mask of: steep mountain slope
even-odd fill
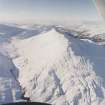
[[[65,35],[58,32],[54,29],[50,31],[27,39],[21,40],[15,40],[12,42],[17,50],[17,52],[19,56],[13,60],[14,63],[19,70],[19,80],[22,87],[24,88],[25,92],[25,96],[29,97],[31,101],[35,101],[51,103],[55,105],[104,105],[105,103],[105,82],[104,84],[105,77],[104,79],[105,71],[104,73],[105,67],[105,46],[103,45],[98,45],[95,43],[91,41],[87,40],[81,40],[72,36]]]
[[[19,84],[17,80],[18,76],[18,71],[14,65],[11,59],[6,56],[4,56],[4,55],[0,53],[0,104],[3,103],[7,103],[17,101],[21,99],[21,90]]]

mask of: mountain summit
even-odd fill
[[[40,102],[45,102],[50,103],[56,105],[102,105],[105,101],[105,85],[104,80],[105,80],[104,76],[105,74],[104,70],[105,66],[105,52],[105,47],[101,45],[99,45],[89,40],[83,40],[57,32],[54,28],[52,30],[43,33],[33,37],[26,39],[15,42],[15,46],[17,49],[19,56],[19,57],[13,60],[14,64],[16,65],[19,70],[19,81],[21,85],[24,88],[25,92],[25,96],[30,98],[31,101]]]

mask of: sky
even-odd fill
[[[93,0],[0,0],[0,22],[19,22],[28,23],[43,22],[52,22],[56,21],[57,22],[61,21],[82,20],[82,21],[87,20],[100,20],[100,16],[98,14],[94,4],[92,1]]]

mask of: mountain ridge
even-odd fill
[[[103,76],[99,74],[99,68],[103,67],[103,69],[102,70],[104,70],[104,62],[103,65],[98,62],[102,61],[98,59],[98,60],[94,59],[94,57],[101,56],[104,58],[105,54],[104,55],[105,50],[102,46],[98,46],[93,43],[75,38],[74,38],[70,36],[58,33],[57,31],[53,29],[53,30],[30,39],[26,39],[26,41],[22,41],[22,45],[21,43],[19,43],[21,47],[17,49],[22,49],[22,51],[20,51],[20,59],[18,59],[14,60],[15,65],[20,68],[20,78],[19,80],[21,84],[25,89],[26,94],[24,95],[31,98],[29,99],[32,101],[38,101],[51,103],[57,105],[67,105],[71,104],[76,105],[86,105],[90,104],[93,105],[97,105],[101,104],[104,100],[105,94],[105,90],[102,78],[99,77]],[[96,70],[94,69],[97,69],[98,73],[98,74],[96,74]],[[97,68],[94,68],[94,64],[97,67]],[[25,46],[29,46],[26,48],[25,50]],[[28,50],[29,48],[33,50]],[[28,44],[31,43],[31,46]],[[21,62],[19,61],[23,61],[23,63]],[[102,75],[104,72],[102,71]],[[25,65],[23,66],[20,65]],[[28,74],[25,73],[27,72]],[[99,75],[98,77],[96,76]]]

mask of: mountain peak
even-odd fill
[[[102,105],[102,104],[105,100],[105,84],[103,80],[105,80],[105,58],[105,48],[102,46],[91,42],[87,40],[80,40],[79,38],[71,37],[70,39],[63,34],[59,33],[55,28],[47,27],[49,29],[45,31],[45,30],[41,28],[39,29],[43,31],[39,31],[38,35],[34,35],[31,37],[25,39],[13,40],[12,39],[11,47],[13,47],[13,51],[8,51],[8,53],[13,53],[17,56],[13,60],[13,62],[18,69],[19,71],[19,81],[22,88],[24,88],[25,93],[25,97],[29,97],[31,101],[41,102],[45,102],[50,103],[56,105],[88,105]],[[7,48],[9,49],[11,50],[11,48]],[[8,70],[8,68],[5,69]],[[1,65],[2,67],[2,62]]]

